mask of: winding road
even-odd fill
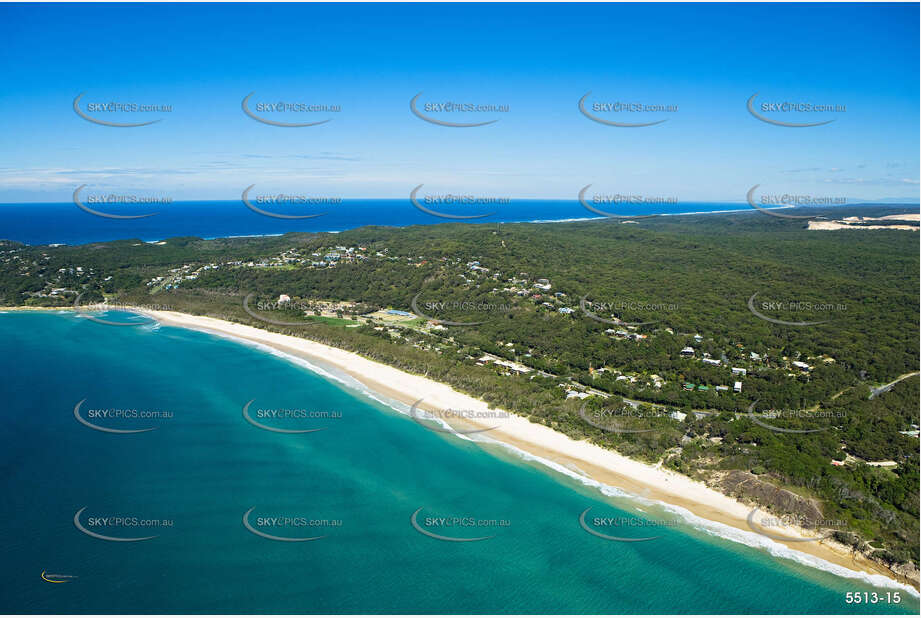
[[[919,375],[920,372],[916,371],[914,372],[908,373],[898,377],[898,378],[891,382],[882,386],[874,388],[871,388],[871,394],[869,395],[869,399],[873,399],[878,395],[885,392],[889,391],[894,385],[903,380],[913,376]]]

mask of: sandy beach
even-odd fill
[[[486,403],[455,390],[448,385],[405,372],[350,352],[301,338],[270,332],[250,326],[212,318],[167,311],[139,310],[138,312],[152,317],[162,324],[193,329],[266,346],[322,366],[332,367],[352,377],[370,390],[410,406],[420,400],[419,408],[428,411],[463,411],[463,425],[451,422],[461,432],[474,427],[490,430],[478,434],[564,467],[574,473],[645,499],[680,508],[707,522],[700,526],[722,536],[846,576],[855,576],[855,572],[876,585],[916,589],[916,585],[878,564],[854,554],[846,547],[828,539],[804,542],[783,542],[754,533],[746,520],[754,508],[678,473],[636,461],[586,441],[578,441],[548,427],[504,411],[490,408]],[[814,537],[814,532],[787,525],[761,527],[774,536],[798,539]],[[754,521],[759,522],[766,515],[760,510]],[[478,413],[483,415],[480,419],[471,418]]]
[[[918,222],[921,218],[921,214],[910,213],[904,214],[890,215],[876,218],[872,217],[850,217],[837,221],[819,221],[809,220],[807,227],[810,230],[829,230],[852,229],[877,230],[898,230],[919,231],[919,227],[911,225],[867,225],[868,222],[879,221],[889,222],[890,221],[901,221]],[[858,222],[862,225],[851,225]]]

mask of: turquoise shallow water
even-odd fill
[[[172,327],[111,327],[69,314],[0,314],[0,392],[3,420],[0,426],[0,478],[3,507],[0,613],[207,613],[853,613],[918,613],[918,600],[902,590],[900,605],[884,603],[887,589],[833,575],[680,525],[650,525],[676,516],[623,497],[612,497],[498,447],[480,445],[427,429],[384,405],[280,357],[211,335]],[[591,506],[593,517],[634,517],[632,526],[594,528],[610,535],[659,538],[644,542],[612,542],[585,532],[578,515]],[[167,411],[171,419],[98,418],[92,411],[109,408]],[[280,420],[258,415],[268,408],[334,413],[330,417]],[[100,426],[126,430],[158,427],[146,433],[116,434],[93,430],[74,419],[74,406],[83,399],[80,416]],[[421,507],[418,523],[425,531],[455,537],[493,536],[478,542],[447,542],[415,531],[409,517]],[[877,605],[846,605],[845,591],[876,591],[884,600]],[[251,399],[250,417],[266,425],[289,430],[325,428],[313,433],[283,434],[258,428],[244,420],[241,409]],[[257,536],[243,526],[243,514],[252,508],[249,522],[258,532],[287,537],[325,537],[315,541],[281,542]],[[157,538],[136,542],[103,541],[77,530],[73,515],[85,507],[78,521],[87,531],[108,536]],[[485,518],[489,524],[441,526],[427,517]],[[65,584],[42,581],[43,573],[77,576]],[[138,517],[138,525],[114,525],[111,516]],[[272,517],[293,519],[295,525],[273,525]],[[161,519],[161,526],[140,525],[142,519]]]

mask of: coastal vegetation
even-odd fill
[[[340,347],[413,373],[422,374],[579,439],[586,439],[647,462],[657,462],[773,510],[796,510],[846,522],[835,538],[889,565],[918,564],[919,478],[918,434],[919,384],[917,374],[877,393],[873,389],[918,370],[919,240],[916,232],[901,230],[809,230],[804,222],[747,213],[646,219],[638,222],[602,221],[549,224],[447,224],[401,228],[366,227],[340,233],[221,239],[174,238],[156,243],[128,240],[73,246],[27,246],[9,241],[0,243],[0,306],[70,306],[98,302],[175,310],[235,321]],[[771,500],[779,492],[791,492],[803,502]],[[893,207],[858,211],[884,217]]]

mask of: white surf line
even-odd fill
[[[776,557],[786,558],[807,566],[845,578],[860,580],[872,586],[904,590],[916,598],[921,598],[921,594],[911,586],[897,581],[884,575],[857,571],[793,549],[759,534],[703,518],[682,507],[658,500],[644,498],[596,480],[585,474],[578,473],[558,463],[497,439],[481,435],[476,439],[464,435],[452,434],[463,440],[496,444],[527,461],[531,461],[577,480],[587,486],[595,488],[604,496],[624,498],[643,504],[656,505],[685,519],[696,529],[716,537],[763,550]],[[347,372],[344,377],[321,367],[299,356],[283,351],[264,343],[197,325],[169,325],[209,334],[237,342],[281,358],[370,398],[405,416],[410,416],[408,405],[378,393]],[[432,419],[447,429],[452,429],[444,419]]]

